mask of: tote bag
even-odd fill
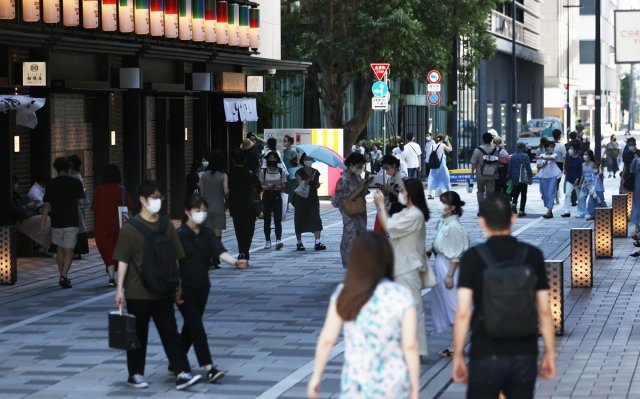
[[[122,228],[123,224],[127,222],[129,219],[129,211],[125,201],[125,191],[124,186],[121,186],[121,204],[122,205],[117,208],[118,215],[119,227]]]
[[[114,311],[109,313],[108,318],[109,346],[111,348],[125,350],[132,350],[140,347],[140,343],[136,331],[136,316],[118,311]]]

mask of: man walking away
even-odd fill
[[[64,289],[72,287],[68,274],[73,258],[79,230],[79,218],[78,205],[84,203],[84,189],[80,181],[68,175],[71,165],[70,161],[63,157],[55,158],[53,165],[59,175],[47,185],[43,198],[41,231],[46,232],[47,227],[45,222],[50,213],[52,241],[57,247],[57,254],[56,258],[59,271],[59,285]]]
[[[498,164],[498,150],[491,145],[494,136],[491,133],[487,132],[482,135],[483,144],[475,149],[471,158],[471,179],[476,173],[477,183],[477,196],[478,206],[482,202],[486,195],[493,193],[495,190],[495,183],[497,178]]]
[[[413,133],[409,133],[407,136],[407,144],[405,150],[407,162],[408,176],[409,179],[414,179],[418,178],[419,172],[421,169],[421,158],[422,152],[419,144],[415,143],[415,137]]]
[[[453,380],[458,383],[467,383],[467,398],[484,399],[496,399],[501,391],[509,398],[533,398],[537,371],[538,343],[538,325],[543,338],[545,350],[539,372],[541,378],[550,379],[555,376],[555,354],[554,329],[549,306],[549,289],[542,252],[535,247],[516,240],[511,234],[511,228],[516,219],[506,198],[496,194],[488,196],[480,205],[480,224],[488,238],[486,243],[472,247],[461,257],[457,309],[454,328]],[[467,333],[472,325],[469,367],[465,362],[464,349]],[[501,284],[509,286],[508,291]]]

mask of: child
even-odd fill
[[[604,196],[604,176],[603,171],[600,164],[596,162],[594,165],[593,176],[593,184],[589,192],[588,203],[588,214],[585,220],[593,220],[595,215],[595,207],[607,207]]]

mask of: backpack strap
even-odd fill
[[[496,263],[494,258],[489,249],[487,244],[486,243],[477,246],[476,249],[482,261],[486,266],[487,268],[495,266]]]
[[[158,232],[167,232],[169,223],[169,217],[165,215],[159,215],[160,223],[159,227]]]
[[[481,151],[485,156],[488,155],[489,155],[486,151],[479,146],[476,148]]]
[[[151,233],[151,230],[141,222],[138,220],[134,218],[133,218],[128,222],[131,222],[131,225],[135,228],[146,237],[148,235]]]

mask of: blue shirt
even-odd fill
[[[574,156],[567,156],[564,167],[564,170],[566,174],[565,180],[573,185],[577,181],[582,173],[582,165],[584,161],[582,156],[572,157]]]

